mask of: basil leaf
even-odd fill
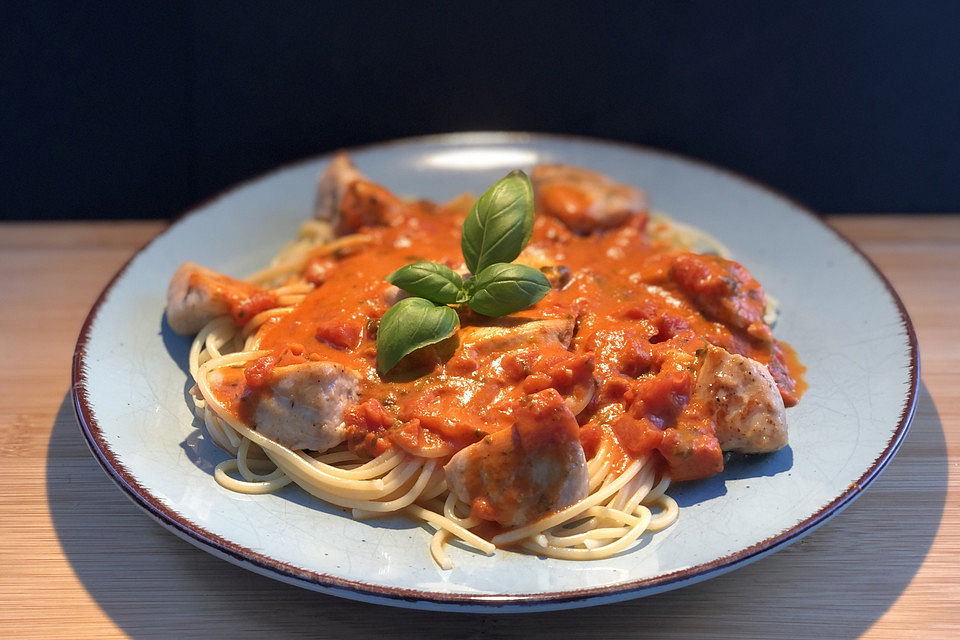
[[[412,294],[439,304],[452,304],[464,302],[466,296],[461,276],[445,265],[436,262],[422,261],[399,268],[385,279],[392,284]]]
[[[455,310],[445,305],[437,305],[423,298],[413,297],[401,300],[388,309],[380,320],[377,336],[377,368],[382,375],[390,370],[405,356],[420,348],[439,342],[450,336],[456,331],[459,320]]]
[[[469,281],[470,297],[467,302],[468,306],[476,312],[489,316],[501,316],[516,312],[539,301],[550,291],[551,287],[545,275],[538,270],[525,265],[498,263],[488,267]]]
[[[473,274],[478,274],[492,264],[510,262],[518,256],[529,240],[533,230],[534,214],[532,185],[527,175],[519,170],[515,170],[488,189],[474,204],[463,225],[461,243],[462,252],[468,267]]]

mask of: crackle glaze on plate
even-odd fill
[[[307,160],[242,184],[189,212],[137,254],[109,285],[91,311],[78,342],[73,374],[76,408],[84,436],[107,473],[137,503],[165,527],[208,552],[264,575],[333,595],[406,607],[484,611],[515,611],[586,606],[648,595],[715,576],[793,542],[848,505],[885,466],[904,438],[913,410],[919,376],[916,341],[910,321],[893,289],[861,253],[805,209],[759,185],[706,164],[646,148],[590,139],[514,133],[471,133],[403,140],[355,149],[351,154],[360,169],[395,192],[442,201],[466,191],[476,194],[510,170],[544,162],[564,162],[588,167],[647,190],[652,207],[717,236],[782,304],[776,335],[794,345],[807,369],[809,388],[798,406],[789,410],[790,446],[772,455],[732,463],[722,476],[670,489],[681,506],[679,520],[667,530],[648,536],[631,550],[598,562],[571,562],[500,552],[489,558],[453,544],[454,570],[441,572],[430,559],[428,529],[402,519],[359,523],[292,486],[275,495],[240,495],[221,488],[212,477],[213,467],[227,456],[202,435],[186,401],[188,339],[174,335],[163,321],[166,285],[180,262],[195,261],[239,278],[263,266],[311,214],[315,179],[329,156]]]

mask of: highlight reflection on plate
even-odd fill
[[[542,161],[539,154],[533,151],[492,147],[479,147],[472,149],[455,149],[433,153],[422,158],[422,166],[430,168],[463,171],[494,169],[509,171],[516,167],[531,166]]]
[[[132,259],[97,301],[80,335],[74,365],[75,402],[83,433],[109,476],[162,525],[201,548],[247,568],[293,584],[349,598],[410,607],[484,611],[585,606],[647,595],[714,576],[790,543],[841,510],[885,467],[905,434],[913,410],[918,378],[917,344],[910,322],[893,290],[862,254],[803,208],[762,187],[711,166],[645,148],[593,140],[533,134],[470,133],[405,140],[352,150],[357,167],[395,191],[440,200],[468,191],[477,194],[509,170],[547,161],[582,165],[647,190],[652,206],[719,238],[782,304],[776,334],[798,349],[810,387],[799,406],[788,410],[791,446],[773,455],[734,462],[722,476],[671,488],[682,509],[677,523],[613,558],[590,562],[567,562],[501,552],[490,558],[453,545],[454,571],[439,571],[428,554],[429,531],[401,518],[359,523],[291,486],[276,495],[242,496],[221,488],[212,478],[212,467],[226,456],[201,435],[185,400],[187,339],[175,335],[162,322],[166,282],[180,263],[191,259],[238,278],[257,269],[283,245],[311,213],[315,177],[328,157],[307,160],[236,187],[180,219]]]

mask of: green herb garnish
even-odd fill
[[[385,278],[390,283],[410,293],[439,304],[458,304],[467,301],[467,296],[461,276],[445,265],[439,263],[427,261],[422,261],[401,267]]]
[[[420,348],[442,341],[455,333],[459,320],[456,311],[448,305],[465,305],[480,314],[496,317],[516,312],[541,300],[550,290],[549,282],[543,273],[532,267],[510,263],[519,256],[532,235],[534,216],[532,184],[524,172],[518,170],[512,172],[488,189],[475,203],[463,225],[461,247],[467,267],[473,275],[464,282],[460,275],[441,263],[423,261],[404,266],[386,277],[388,282],[416,296],[399,301],[386,312],[380,322],[377,337],[377,366],[381,374],[388,372],[405,356]]]
[[[524,172],[515,170],[488,189],[473,206],[463,225],[461,247],[467,266],[472,274],[478,274],[487,267],[496,263],[508,263],[517,258],[532,236],[534,217],[532,184]]]
[[[496,317],[510,314],[520,310],[541,299],[548,293],[551,287],[545,275],[540,271],[529,266],[519,264],[495,263],[484,269],[476,276],[471,278],[467,284],[470,292],[468,303],[471,309],[484,315]]]
[[[445,305],[438,305],[426,299],[418,297],[411,297],[399,301],[384,313],[378,328],[377,341],[377,362],[378,370],[384,373],[390,370],[405,356],[418,349],[438,342],[452,335],[458,326],[458,316],[454,309]]]

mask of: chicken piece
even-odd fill
[[[558,264],[549,258],[542,250],[529,245],[513,263],[526,265],[539,270],[545,275],[553,288],[562,289],[570,280],[570,270],[566,266]]]
[[[343,415],[346,408],[356,403],[359,396],[359,374],[335,362],[311,362],[275,368],[268,373],[259,401],[253,414],[254,429],[290,449],[324,451],[342,442],[346,437]]]
[[[464,350],[475,350],[478,355],[497,353],[537,344],[559,343],[568,348],[572,342],[575,320],[572,316],[565,318],[551,318],[540,320],[531,320],[509,316],[496,319],[490,324],[479,326],[471,326],[461,329],[459,336]]]
[[[330,222],[338,235],[353,233],[365,226],[374,226],[388,224],[393,220],[402,202],[385,188],[368,180],[366,176],[357,170],[346,153],[340,152],[334,156],[330,163],[318,179],[314,213],[314,218]]]
[[[168,288],[166,314],[170,327],[179,335],[194,335],[209,322],[221,316],[232,315],[237,325],[242,325],[256,314],[277,304],[276,297],[273,293],[257,286],[234,279],[193,263],[188,262],[181,265],[172,278]]]
[[[706,354],[698,373],[691,404],[700,403],[713,420],[717,438],[723,451],[737,451],[745,453],[763,453],[777,450],[787,445],[788,437],[784,404],[776,384],[768,370],[763,364],[744,356],[730,353],[719,347],[708,345]]]
[[[523,398],[515,410],[513,426],[497,432],[455,454],[445,468],[448,487],[463,501],[470,504],[474,515],[512,528],[534,521],[550,512],[570,505],[586,497],[588,493],[588,476],[584,452],[579,439],[579,427],[574,416],[556,390],[549,389]]]
[[[411,296],[411,294],[393,285],[388,285],[383,291],[381,297],[384,303],[389,307],[406,298]]]
[[[402,201],[383,187],[374,183],[360,180],[354,182],[347,187],[339,206],[339,218],[335,226],[335,232],[341,235],[357,232],[363,227],[378,226],[393,226],[399,221],[399,212],[402,206]]]
[[[602,174],[573,166],[561,165],[538,165],[530,172],[538,207],[542,212],[561,220],[572,230],[581,233],[618,226],[633,214],[645,211],[646,201],[643,192],[629,186],[614,182]]]
[[[356,169],[347,153],[341,151],[334,156],[325,170],[320,174],[317,184],[317,190],[314,208],[314,218],[334,223],[338,221],[340,204],[347,189],[352,183],[361,180],[367,180],[366,176]]]
[[[675,256],[669,268],[669,276],[700,310],[715,320],[744,331],[754,339],[765,342],[772,341],[772,331],[764,321],[766,298],[762,287],[744,267],[737,263],[717,256],[688,253],[680,253]]]
[[[558,289],[562,289],[571,281],[571,274],[569,268],[563,265],[550,265],[544,266],[539,269],[546,277],[552,288]]]

